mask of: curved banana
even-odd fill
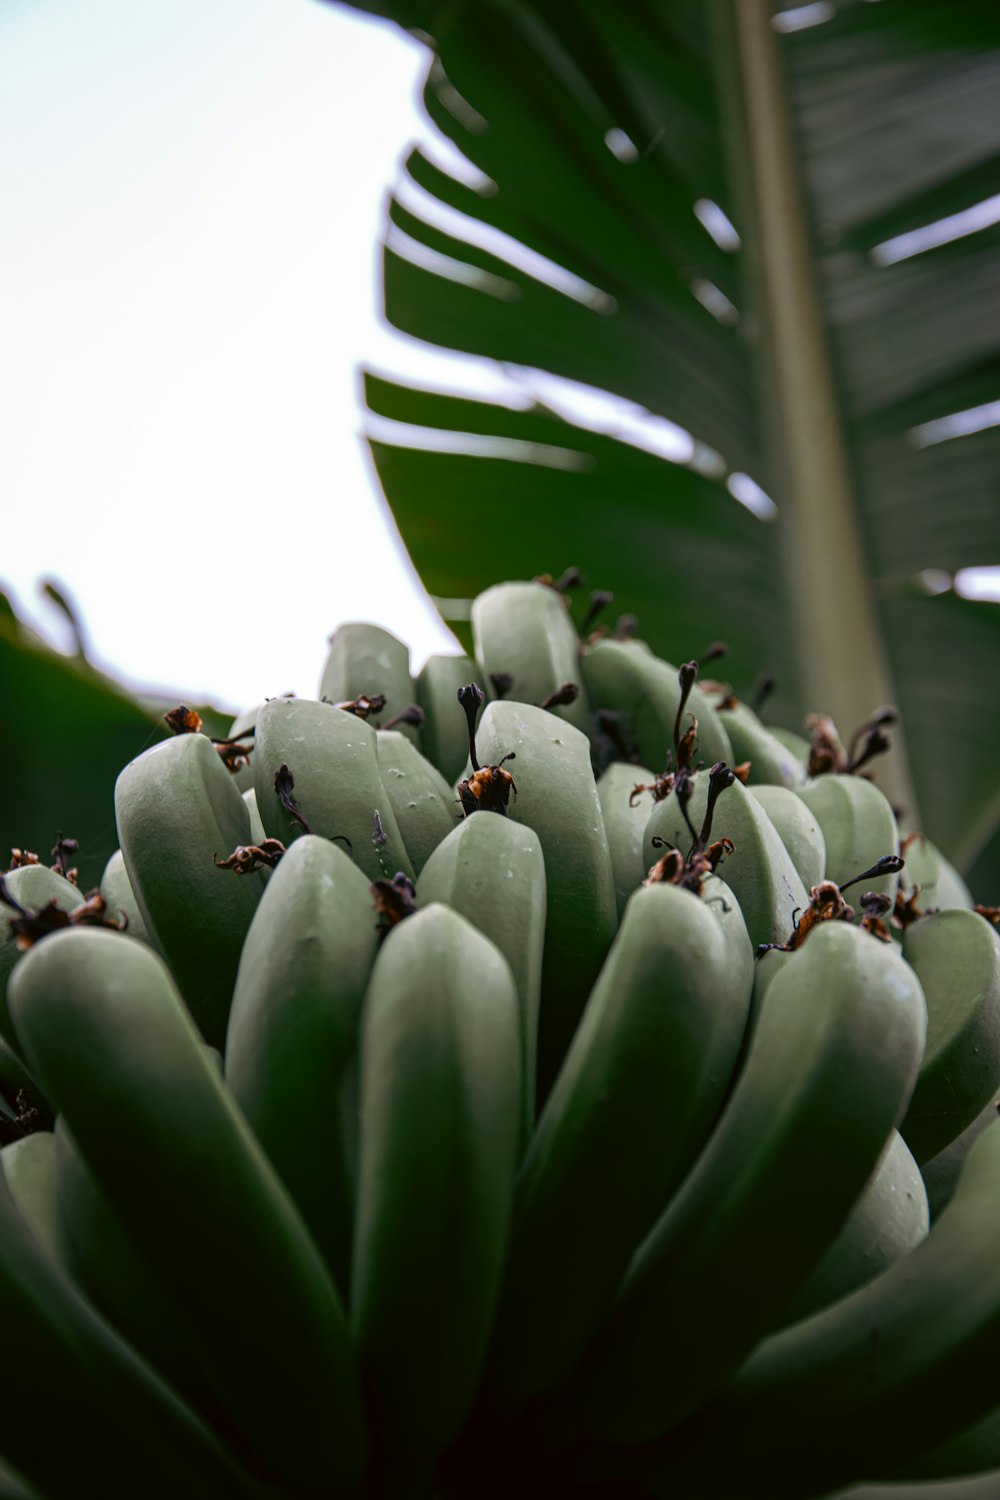
[[[980,1133],[997,1119],[1000,1108],[1000,1100],[995,1093],[990,1101],[960,1135],[956,1136],[946,1147],[930,1160],[922,1164],[920,1169],[927,1194],[932,1224],[937,1219],[953,1196],[963,1164],[971,1146]]]
[[[100,892],[107,904],[109,918],[117,922],[124,916],[129,935],[152,944],[128,876],[121,849],[112,854],[103,872],[100,883]]]
[[[303,833],[301,823],[289,812],[274,784],[281,767],[287,766],[293,778],[292,798],[313,832],[327,838],[346,841],[358,866],[371,880],[391,879],[399,870],[412,879],[413,871],[379,767],[376,730],[357,716],[327,704],[301,699],[276,699],[265,704],[258,715],[255,742],[255,789],[258,808],[266,832],[287,844]]]
[[[127,765],[118,778],[115,791],[116,820],[128,878],[149,937],[164,958],[206,1041],[221,1047],[243,940],[264,887],[255,873],[238,878],[216,868],[214,860],[251,841],[247,806],[208,738],[200,734],[183,734],[155,745]]]
[[[509,582],[495,585],[477,596],[471,604],[471,623],[476,661],[487,683],[495,673],[507,673],[512,679],[511,698],[517,702],[539,705],[569,681],[581,687],[580,644],[563,595],[547,585],[536,582]],[[555,707],[550,711],[585,734],[590,730],[590,710],[582,690],[573,702]]]
[[[61,911],[69,912],[81,904],[82,897],[78,887],[53,870],[41,865],[26,865],[4,873],[4,882],[10,894],[24,909],[38,911],[53,900]],[[18,1055],[20,1048],[8,1011],[7,990],[10,976],[21,955],[10,920],[17,914],[9,905],[0,902],[0,1037]]]
[[[920,886],[919,907],[930,910],[945,910],[955,908],[972,909],[974,902],[967,885],[957,871],[931,841],[920,835],[906,841],[905,854],[905,874],[903,882],[907,887]]]
[[[800,765],[805,774],[807,770],[811,748],[809,740],[797,732],[778,725],[768,725],[770,734],[779,741]]]
[[[399,730],[378,730],[377,735],[378,768],[414,871],[418,874],[432,852],[463,817],[461,805],[453,790],[436,769]]]
[[[656,774],[642,766],[613,761],[597,779],[597,792],[611,856],[619,922],[630,896],[641,884],[647,872],[647,866],[644,860],[643,837],[649,809],[647,800],[632,795],[638,785],[648,786],[654,782]]]
[[[893,1131],[879,1164],[836,1239],[806,1284],[802,1286],[782,1317],[782,1324],[795,1322],[828,1305],[867,1282],[912,1250],[926,1237],[929,1227],[929,1210],[926,1190],[918,1167],[899,1132]]]
[[[464,655],[431,655],[416,678],[416,701],[426,716],[421,731],[421,746],[426,757],[438,770],[449,784],[453,784],[461,774],[467,758],[467,737],[465,719],[456,702],[458,689],[476,678],[476,668],[471,659]]]
[[[711,829],[713,838],[725,837],[733,843],[733,850],[720,865],[720,872],[737,899],[753,945],[785,942],[793,929],[793,914],[808,907],[808,895],[796,869],[771,820],[754,795],[737,781],[719,794]],[[645,861],[651,865],[660,854],[654,838],[687,850],[693,838],[674,792],[655,805],[647,823],[644,837]],[[694,777],[694,790],[687,810],[689,823],[698,830],[707,810],[709,778],[703,771]]]
[[[741,702],[731,708],[718,708],[716,712],[729,738],[735,763],[750,762],[749,784],[755,790],[759,784],[792,788],[805,784],[806,772],[801,760],[765,725],[747,704]]]
[[[12,1142],[0,1149],[0,1168],[13,1198],[40,1245],[55,1263],[59,1263],[58,1244],[57,1181],[53,1134],[46,1130],[39,1130]]]
[[[819,824],[801,798],[785,786],[751,784],[749,791],[763,809],[774,826],[807,892],[824,878],[826,862],[826,845]]]
[[[510,817],[532,828],[539,837],[545,862],[547,899],[541,1006],[538,1031],[537,1074],[539,1104],[543,1101],[560,1066],[590,990],[616,931],[617,914],[612,863],[585,736],[547,711],[525,704],[504,700],[487,704],[476,736],[480,762],[491,765],[514,752],[518,794],[511,799]]]
[[[276,868],[246,938],[230,1014],[225,1053],[225,1080],[324,1254],[345,1297],[349,1270],[352,1212],[350,1155],[354,1155],[356,1128],[345,1133],[343,1080],[356,1050],[359,1012],[377,946],[375,915],[368,880],[339,847],[314,836],[304,836],[293,843]]]
[[[724,1114],[696,1165],[633,1259],[609,1319],[556,1416],[556,1431],[585,1430],[615,1442],[635,1443],[660,1436],[681,1422],[736,1369],[762,1334],[775,1326],[792,1297],[818,1264],[865,1185],[909,1096],[923,1046],[927,1013],[918,981],[896,950],[846,922],[829,922],[816,929],[769,985],[742,1071]]]
[[[703,896],[667,883],[636,890],[587,1005],[519,1173],[509,1251],[487,1375],[488,1385],[505,1397],[524,1397],[552,1387],[571,1372],[606,1314],[632,1254],[697,1157],[721,1109],[744,1034],[753,976],[753,954],[737,904],[720,880],[709,879]]]
[[[918,976],[928,1003],[928,1033],[924,1056],[911,1100],[900,1130],[918,1163],[929,1161],[967,1127],[1000,1089],[1000,944],[990,924],[975,912],[957,908],[925,916],[905,929],[902,954]]]
[[[522,1077],[524,1081],[519,1156],[523,1155],[535,1123],[536,1054],[547,900],[544,861],[540,840],[532,829],[500,816],[473,816],[465,819],[433,852],[415,883],[418,906],[440,901],[460,914],[496,945],[511,967],[519,1002]]]
[[[395,636],[377,625],[361,622],[349,622],[339,626],[329,640],[330,649],[323,669],[319,697],[331,704],[355,700],[360,694],[372,698],[379,694],[385,698],[384,707],[372,713],[368,721],[374,729],[395,718],[416,701],[415,685],[410,673],[409,648]],[[402,726],[402,731],[418,749],[421,742],[418,729],[412,723]]]
[[[892,807],[874,783],[858,775],[832,773],[817,777],[796,791],[813,814],[823,834],[826,850],[825,878],[843,886],[861,871],[873,866],[881,856],[899,853],[899,835]],[[893,902],[899,879],[897,872],[870,879],[865,888],[883,894]]]
[[[313,1241],[209,1059],[161,961],[143,944],[105,930],[78,928],[55,934],[36,945],[18,967],[10,992],[11,1013],[29,1060],[70,1130],[79,1151],[193,1346],[220,1409],[263,1475],[303,1497],[324,1497],[359,1480],[365,1463],[365,1437],[356,1365],[338,1296]],[[276,1361],[275,1350],[294,1347],[295,1359]]]
[[[360,1108],[363,1121],[351,1285],[351,1324],[372,1402],[380,1456],[407,1454],[424,1461],[443,1449],[457,1434],[472,1405],[494,1313],[506,1241],[521,1118],[520,1027],[517,996],[509,967],[495,946],[453,910],[434,903],[392,929],[376,961],[362,1016]]]
[[[676,718],[682,695],[677,668],[659,659],[641,642],[603,639],[584,649],[580,667],[590,704],[595,711],[608,710],[620,716],[622,738],[635,749],[642,763],[662,769],[673,742]],[[689,694],[686,706],[698,719],[698,756],[708,766],[721,760],[733,764],[733,755],[729,737],[709,699],[695,683]]]

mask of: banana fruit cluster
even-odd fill
[[[0,1316],[8,1341],[8,1378],[0,1408],[0,1495],[15,1500],[467,1500],[514,1496],[810,1499],[862,1480],[956,1479],[1000,1466],[1000,945],[993,919],[929,842],[901,830],[866,765],[884,743],[884,713],[844,750],[828,720],[815,720],[812,740],[771,726],[698,668],[659,660],[624,620],[613,630],[574,625],[567,577],[492,587],[473,604],[474,658],[434,656],[413,679],[405,646],[375,625],[346,625],[334,635],[317,701],[275,697],[239,717],[225,741],[212,741],[187,709],[169,716],[176,734],[123,768],[114,799],[119,841],[98,891],[83,898],[61,856],[51,868],[20,850],[0,883]]]

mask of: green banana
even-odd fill
[[[920,1169],[927,1194],[932,1224],[936,1220],[953,1197],[961,1169],[971,1146],[980,1133],[997,1119],[1000,1103],[995,1093],[989,1102],[966,1128],[932,1159],[922,1164]]]
[[[956,1438],[1000,1405],[1000,1370],[995,1355],[1000,1326],[1000,1123],[982,1132],[968,1153],[955,1196],[922,1244],[871,1282],[830,1307],[764,1341],[731,1382],[697,1418],[672,1448],[643,1456],[643,1483],[652,1495],[706,1497],[725,1494],[735,1481],[741,1494],[761,1494],[779,1500],[804,1500],[864,1477],[890,1474],[912,1462],[915,1434],[927,1450]],[[744,1482],[753,1473],[767,1474],[767,1485],[755,1489]],[[781,1433],[781,1463],[774,1465],[774,1433]]]
[[[805,774],[807,771],[811,747],[809,740],[797,732],[778,725],[767,726],[770,733],[792,756],[800,765]]]
[[[385,698],[384,707],[371,713],[368,720],[373,728],[383,727],[416,702],[416,688],[410,673],[409,648],[391,633],[376,625],[362,622],[350,622],[341,625],[328,640],[330,647],[321,678],[320,698],[332,704],[355,700],[359,696],[373,698],[378,694]],[[418,749],[421,743],[419,729],[407,722],[401,730]]]
[[[923,917],[905,929],[902,954],[917,975],[926,996],[928,1011],[927,1043],[916,1085],[900,1130],[918,1163],[929,1161],[970,1124],[1000,1088],[1000,943],[988,922],[974,912],[956,908]]]
[[[507,754],[516,754],[517,794],[511,800],[509,816],[537,832],[544,856],[547,898],[541,1005],[538,1034],[537,1075],[539,1104],[543,1100],[557,1072],[618,924],[613,869],[591,763],[589,742],[577,729],[538,707],[511,701],[497,701],[486,705],[476,738],[482,765],[495,765]]]
[[[823,879],[826,862],[826,845],[819,824],[801,798],[785,786],[750,784],[750,793],[763,809],[774,826],[807,892]]]
[[[158,743],[128,764],[118,777],[115,792],[116,819],[127,875],[149,937],[166,962],[205,1040],[221,1047],[243,940],[264,887],[255,873],[238,878],[217,869],[213,860],[251,842],[249,817],[245,803],[207,736],[191,733]]]
[[[426,716],[421,731],[421,746],[427,758],[449,783],[454,783],[462,773],[467,757],[467,738],[464,717],[455,707],[458,689],[476,676],[475,664],[465,655],[431,655],[416,678],[416,701]]]
[[[0,1168],[16,1204],[43,1249],[58,1265],[57,1189],[53,1134],[46,1130],[39,1130],[7,1144],[0,1151]]]
[[[861,776],[833,773],[815,778],[796,790],[817,821],[823,834],[826,850],[825,878],[842,886],[886,854],[899,854],[899,836],[893,809],[874,783]],[[893,902],[899,879],[897,872],[870,879],[865,889],[883,894]]]
[[[656,884],[636,891],[590,997],[519,1173],[509,1251],[487,1378],[493,1389],[509,1396],[528,1396],[551,1387],[569,1375],[605,1316],[633,1252],[696,1159],[720,1111],[743,1038],[753,977],[753,953],[737,904],[721,880],[709,878],[702,897],[672,884]]]
[[[541,846],[535,831],[508,818],[490,815],[465,818],[435,849],[417,879],[416,892],[418,906],[441,902],[456,911],[494,943],[510,965],[519,1000],[522,1075],[524,1082],[518,1158],[526,1149],[535,1121],[536,1054],[546,912],[545,865]]]
[[[719,868],[737,899],[753,945],[786,942],[793,928],[793,912],[807,908],[809,898],[802,881],[771,820],[751,792],[736,781],[719,795],[712,824],[712,836],[729,838],[734,846]],[[686,850],[693,840],[675,792],[654,805],[647,822],[644,837],[645,862],[652,864],[659,856],[659,846],[653,844],[654,838]],[[694,776],[694,789],[688,809],[688,819],[695,829],[700,828],[708,803],[709,776],[704,771]]]
[[[363,1009],[360,1058],[362,1135],[352,1271],[351,1324],[372,1402],[380,1458],[393,1453],[428,1459],[455,1439],[473,1402],[494,1312],[505,1247],[521,1118],[520,1029],[518,1001],[510,969],[497,948],[455,911],[435,903],[407,918],[390,932],[377,958]]]
[[[765,726],[749,706],[741,702],[730,708],[716,708],[718,717],[729,738],[734,763],[750,762],[749,783],[755,791],[758,784],[792,788],[802,785],[806,779],[805,769],[798,757]]]
[[[253,733],[261,704],[257,704],[237,716],[230,725],[226,737],[233,740],[238,739],[251,746],[254,744]],[[255,782],[252,753],[249,762],[238,767],[232,774],[234,782],[242,795],[252,788]]]
[[[837,1300],[865,1283],[915,1248],[926,1237],[930,1223],[927,1195],[918,1167],[899,1132],[893,1131],[879,1164],[835,1241],[807,1283],[799,1290],[783,1316],[782,1323],[792,1323]]]
[[[640,642],[602,639],[584,650],[580,668],[589,701],[595,710],[607,710],[619,715],[622,739],[634,748],[643,764],[662,768],[673,743],[682,690],[678,678],[678,669],[656,657]],[[709,699],[695,683],[689,692],[685,707],[698,718],[697,748],[700,759],[709,765],[722,760],[732,765],[733,757],[729,737]]]
[[[107,905],[107,916],[116,922],[124,916],[128,934],[151,945],[151,940],[129,880],[121,849],[113,853],[103,871],[99,889]]]
[[[357,864],[370,880],[390,879],[399,871],[412,878],[413,868],[405,848],[386,787],[379,772],[376,731],[358,716],[326,704],[300,699],[275,699],[265,704],[258,715],[254,756],[256,801],[266,834],[287,844],[303,833],[301,823],[289,812],[275,786],[275,775],[286,765],[293,779],[292,797],[312,831],[325,838],[346,840]]]
[[[225,1057],[225,1081],[321,1248],[341,1290],[346,1296],[352,1221],[350,1156],[355,1152],[354,1132],[345,1133],[343,1083],[356,1049],[359,1012],[377,946],[374,908],[367,879],[339,846],[313,836],[304,836],[293,843],[276,868],[246,938],[230,1014]]]
[[[471,604],[471,621],[475,658],[487,684],[495,673],[506,673],[512,678],[511,699],[522,703],[540,705],[567,683],[581,686],[580,645],[564,596],[549,586],[539,582],[509,582],[495,585],[477,596]],[[552,707],[551,712],[587,735],[590,728],[590,711],[583,691],[571,702]]]
[[[357,1482],[365,1464],[365,1438],[356,1365],[339,1299],[314,1243],[211,1062],[162,962],[144,944],[106,930],[79,928],[49,936],[33,948],[18,967],[10,988],[11,1015],[33,1069],[62,1115],[84,1160],[198,1354],[203,1376],[260,1472],[299,1497],[319,1497]],[[275,1350],[294,1347],[295,1358],[275,1364]]]
[[[14,1202],[4,1174],[0,1172],[0,1319],[7,1349],[16,1351],[17,1377],[6,1380],[0,1410],[0,1450],[8,1462],[47,1500],[75,1500],[95,1486],[106,1500],[177,1500],[266,1500],[264,1488],[239,1472],[204,1426],[147,1365],[122,1340],[54,1266]]]
[[[80,905],[83,898],[78,888],[55,871],[41,865],[25,865],[5,873],[3,877],[7,892],[26,910],[40,910],[53,900],[61,911],[69,912]],[[10,976],[21,955],[11,923],[16,914],[12,907],[0,901],[0,1037],[18,1055],[20,1050],[15,1031],[10,1019],[7,1001],[7,992]]]
[[[742,1072],[721,1120],[689,1176],[638,1251],[601,1335],[555,1416],[556,1430],[571,1434],[582,1428],[611,1441],[633,1443],[657,1437],[680,1423],[737,1368],[758,1339],[778,1322],[784,1309],[819,1262],[864,1187],[909,1096],[924,1042],[927,1013],[917,978],[894,949],[846,922],[827,922],[815,930],[770,983]]]
[[[619,922],[629,898],[642,882],[647,872],[647,866],[644,860],[643,837],[649,811],[647,799],[632,796],[637,786],[648,786],[656,780],[654,773],[642,766],[613,761],[597,780],[597,791],[612,862]]]
[[[921,834],[905,841],[905,882],[908,887],[919,886],[919,904],[921,908],[936,910],[959,908],[972,909],[974,903],[969,889],[960,875],[940,851]]]
[[[378,768],[414,871],[418,874],[434,849],[451,831],[463,816],[460,803],[453,790],[436,769],[399,730],[378,730],[377,735]]]

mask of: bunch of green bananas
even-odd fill
[[[691,661],[672,667],[636,639],[631,621],[594,628],[601,595],[574,625],[568,576],[491,587],[472,607],[475,658],[434,656],[413,680],[406,647],[375,625],[344,625],[333,638],[318,700],[271,698],[213,742],[183,707],[167,717],[176,733],[122,770],[115,795],[120,844],[97,891],[81,897],[63,840],[51,867],[19,850],[0,887],[0,1317],[9,1348],[0,1420],[0,1499],[441,1500],[519,1495],[807,1500],[860,1480],[954,1479],[1000,1466],[1000,1131],[1000,946],[993,919],[928,841],[907,836],[866,768],[886,742],[884,711],[844,747],[828,720],[813,721],[811,740],[772,727]]]

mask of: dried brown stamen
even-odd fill
[[[501,700],[507,697],[513,686],[513,676],[509,672],[499,671],[488,675],[496,698]]]
[[[203,720],[196,710],[180,704],[163,715],[164,721],[175,735],[197,733],[202,732]]]
[[[417,910],[414,883],[402,872],[398,872],[391,880],[383,879],[373,882],[370,888],[378,918],[376,929],[382,940],[395,925]]]
[[[276,838],[266,838],[260,845],[238,846],[228,857],[221,861],[213,853],[213,861],[218,869],[232,869],[236,875],[252,874],[262,868],[274,869],[287,850],[283,842]]]
[[[419,705],[413,704],[404,709],[401,713],[383,724],[382,728],[386,730],[393,729],[400,725],[407,725],[419,728],[426,722],[426,713]]]
[[[311,834],[313,830],[292,795],[294,787],[294,778],[287,764],[283,763],[274,774],[274,788],[282,807],[289,816],[297,823],[304,833]]]
[[[569,706],[579,698],[580,692],[579,684],[571,681],[563,684],[552,693],[538,706],[546,710],[561,706]]]
[[[511,790],[516,794],[517,788],[512,774],[503,770],[505,762],[515,758],[515,752],[510,752],[494,765],[484,767],[480,765],[476,749],[475,738],[476,719],[486,696],[476,683],[470,683],[460,688],[456,695],[465,712],[468,728],[470,761],[474,774],[460,783],[457,789],[462,806],[466,816],[481,810],[507,815]]]

